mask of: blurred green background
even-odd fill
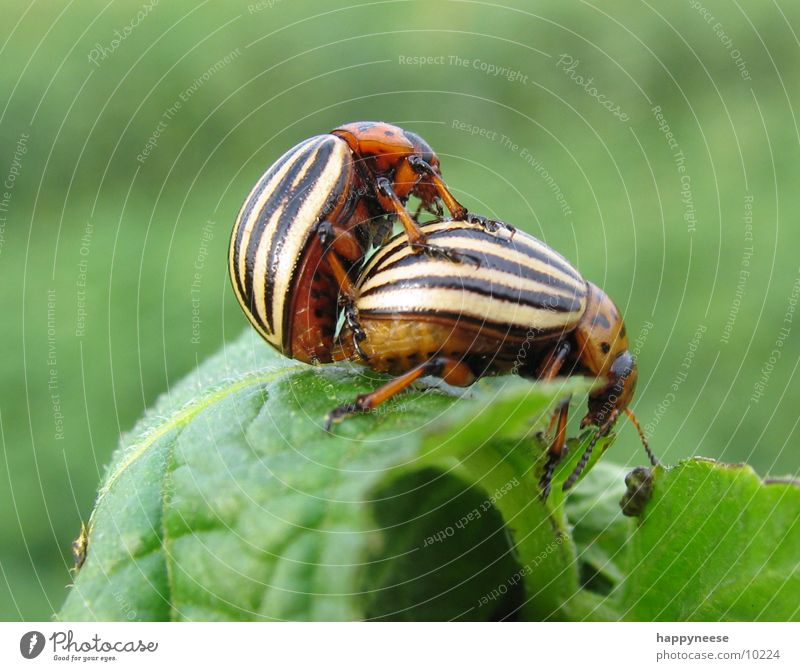
[[[667,463],[692,454],[752,463],[761,474],[797,473],[799,316],[792,313],[800,290],[798,74],[800,70],[800,5],[786,0],[648,2],[355,2],[344,8],[321,2],[8,2],[0,32],[0,180],[0,253],[3,354],[0,423],[3,455],[0,480],[0,615],[5,619],[47,619],[62,604],[70,578],[70,544],[90,512],[96,486],[118,438],[161,393],[247,326],[227,284],[226,241],[240,202],[264,168],[296,141],[352,120],[381,118],[422,134],[438,150],[447,182],[470,209],[503,218],[549,242],[615,298],[625,315],[641,367],[635,410]],[[610,456],[621,463],[644,462],[634,430],[624,430]]]

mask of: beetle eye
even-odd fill
[[[438,165],[438,158],[429,144],[420,136],[410,131],[405,131],[406,136],[413,146],[415,153],[421,157],[426,163],[435,167]]]
[[[611,367],[611,373],[618,378],[627,378],[633,371],[635,364],[634,360],[631,354],[627,350],[620,353],[615,359]]]

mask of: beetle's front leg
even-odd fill
[[[395,192],[390,180],[384,177],[380,177],[375,180],[376,191],[381,207],[387,211],[394,213],[398,218],[403,226],[413,248],[421,250],[426,245],[426,237],[419,225],[411,216],[400,199]]]
[[[441,177],[435,169],[421,157],[416,155],[412,155],[407,159],[409,164],[415,172],[428,178],[433,185],[439,197],[445,204],[450,213],[452,218],[456,220],[464,220],[468,215],[468,210],[457,201]]]
[[[468,213],[466,216],[466,220],[470,223],[481,225],[486,231],[493,233],[503,229],[512,239],[517,229],[512,225],[500,220],[491,219],[474,213]]]
[[[435,245],[425,244],[421,251],[432,258],[439,258],[457,263],[468,263],[474,265],[477,269],[481,265],[480,260],[477,256]]]
[[[414,171],[428,178],[432,183],[440,199],[444,202],[451,214],[452,220],[463,220],[480,225],[489,232],[496,232],[501,229],[505,231],[512,237],[516,231],[515,227],[503,221],[492,219],[470,212],[456,200],[434,168],[418,155],[408,157],[408,162]],[[439,218],[443,214],[437,200],[436,205]]]
[[[551,420],[548,434],[555,430],[553,440],[547,452],[547,458],[540,481],[541,499],[546,500],[549,495],[555,468],[566,452],[566,433],[569,405],[571,397],[569,396],[560,402]],[[553,380],[560,372],[570,353],[572,348],[569,341],[564,340],[556,344],[544,358],[537,372],[538,379],[545,381]]]
[[[568,397],[561,401],[556,411],[555,434],[553,441],[550,446],[547,453],[547,457],[540,482],[541,496],[541,500],[545,501],[548,497],[551,489],[552,479],[556,466],[561,460],[566,453],[566,434],[569,405],[571,397]]]
[[[383,198],[386,205],[393,209],[405,230],[413,251],[417,253],[424,253],[434,257],[446,259],[455,262],[469,262],[479,266],[479,261],[474,256],[434,245],[428,244],[427,237],[418,224],[411,216],[394,190],[389,180],[382,177],[376,180],[376,186],[379,198]]]

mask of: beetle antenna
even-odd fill
[[[633,411],[629,408],[625,406],[624,411],[636,429],[640,437],[642,443],[650,461],[652,466],[656,466],[660,464],[660,462],[651,449],[649,443],[645,434]]]

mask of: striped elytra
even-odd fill
[[[295,288],[305,263],[313,266],[309,279],[320,269],[322,251],[316,235],[316,228],[321,221],[346,219],[353,214],[355,202],[349,193],[354,169],[351,153],[346,141],[329,134],[312,137],[289,150],[260,178],[241,207],[231,236],[229,259],[231,280],[238,300],[250,321],[266,341],[289,356],[309,361],[315,353],[317,359],[328,360],[324,352],[330,349],[336,318],[336,285],[326,281],[324,272],[314,286],[310,281],[298,292]],[[294,304],[301,292],[308,312],[315,313],[320,324],[320,342],[307,344],[303,351],[293,351],[292,331],[298,316]]]
[[[571,489],[582,473],[598,440],[609,433],[623,412],[636,424],[652,465],[658,464],[630,408],[637,379],[637,365],[630,351],[624,321],[614,302],[597,286],[587,281],[559,254],[535,238],[519,230],[510,235],[492,234],[486,226],[464,221],[446,221],[422,227],[428,241],[461,256],[465,261],[456,264],[436,256],[412,254],[403,234],[391,240],[370,258],[355,285],[355,313],[341,331],[332,358],[353,361],[396,377],[377,388],[333,409],[325,420],[328,428],[353,413],[369,412],[425,376],[435,376],[454,386],[466,386],[484,374],[510,372],[547,381],[559,375],[585,374],[598,381],[588,397],[588,409],[581,426],[594,425],[598,430],[561,488]],[[547,499],[557,465],[565,450],[569,397],[558,404],[550,427],[555,432],[540,471],[541,497]]]
[[[307,362],[330,362],[340,300],[351,301],[353,293],[351,274],[360,266],[370,245],[381,243],[390,229],[389,222],[397,216],[409,237],[408,244],[420,252],[427,242],[415,218],[405,209],[406,200],[413,195],[420,199],[421,210],[441,214],[443,202],[451,212],[467,213],[449,192],[440,175],[438,158],[423,138],[395,126],[379,122],[355,122],[300,142],[280,157],[256,183],[240,209],[230,241],[229,270],[235,294],[249,320],[267,342],[287,356]]]
[[[364,345],[376,368],[397,372],[407,363],[406,350],[413,353],[416,344],[402,340],[407,336],[419,340],[437,324],[444,327],[450,355],[462,356],[496,354],[498,363],[505,358],[503,350],[515,355],[521,340],[546,341],[562,337],[573,330],[585,311],[587,302],[587,284],[578,272],[559,254],[535,238],[519,230],[511,236],[487,232],[484,227],[466,222],[442,222],[422,227],[431,243],[454,250],[468,257],[462,263],[453,263],[445,259],[412,253],[401,234],[382,247],[370,258],[357,282],[356,306],[360,325],[368,333]],[[380,328],[383,338],[391,338],[392,345],[383,347],[369,335]],[[380,365],[377,360],[388,357],[399,361],[390,365]],[[404,343],[402,356],[398,356],[399,341]],[[346,334],[341,345],[348,348]],[[413,327],[399,322],[414,322]],[[427,350],[419,353],[420,358],[427,354]],[[375,325],[380,321],[393,323]],[[390,337],[386,330],[396,332]]]

